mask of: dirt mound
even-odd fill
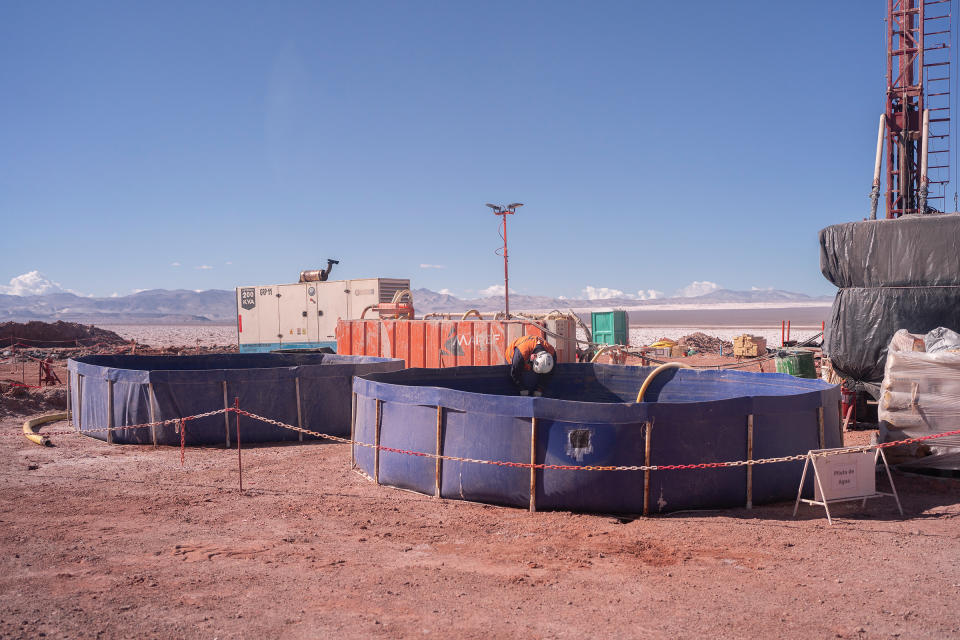
[[[0,347],[18,343],[33,347],[49,347],[88,346],[96,344],[109,345],[123,345],[129,343],[114,332],[89,325],[59,321],[54,323],[32,321],[27,323],[5,322],[0,324]]]
[[[5,416],[32,415],[52,411],[61,411],[66,409],[66,385],[37,389],[18,385],[14,380],[0,381],[0,417]]]
[[[686,350],[694,349],[700,353],[705,353],[720,354],[722,348],[723,352],[731,351],[733,346],[732,342],[700,332],[682,336],[677,343]]]

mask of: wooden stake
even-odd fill
[[[107,398],[108,402],[108,406],[107,425],[108,429],[107,434],[107,443],[114,444],[114,434],[113,430],[114,424],[114,380],[108,380]]]
[[[439,498],[441,495],[441,485],[442,459],[438,456],[442,456],[442,441],[443,419],[443,407],[437,405],[436,432],[436,453],[438,457],[435,460],[435,497]]]
[[[300,388],[300,380],[298,375],[295,379],[296,404],[297,410],[297,426],[302,429],[303,428],[302,419],[301,397]],[[303,431],[298,432],[300,442],[303,442]]]
[[[150,421],[151,423],[156,422],[155,407],[155,395],[152,383],[148,383],[148,400]],[[156,425],[151,425],[150,429],[154,448],[157,448],[157,438]]]
[[[645,422],[645,466],[650,466],[651,462],[651,438],[652,434],[653,420]],[[644,471],[643,513],[644,516],[649,515],[649,497],[651,473],[649,469]]]
[[[77,410],[78,414],[77,419],[77,431],[82,433],[82,422],[83,414],[82,410],[83,402],[83,378],[84,376],[78,373],[78,405]]]
[[[379,472],[380,450],[381,421],[382,417],[382,400],[378,399],[376,401],[375,420],[375,424],[374,475],[374,479],[375,483],[379,484]]]
[[[531,421],[530,448],[530,464],[535,466],[536,462],[537,436],[537,418],[532,416]],[[536,468],[531,465],[530,472],[530,487],[529,512],[536,512]]]
[[[747,419],[747,460],[753,460],[754,436],[754,418],[753,414],[748,414]],[[752,509],[753,504],[752,501],[753,477],[753,465],[747,465],[746,509]]]
[[[350,430],[350,469],[352,470],[356,467],[355,460],[355,442],[356,438],[355,433],[356,429],[357,407],[357,396],[356,392],[352,392],[352,406]]]
[[[819,448],[824,450],[825,446],[824,418],[824,411],[821,405],[817,410],[819,433]]]

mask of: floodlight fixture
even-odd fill
[[[486,206],[492,209],[494,213],[502,218],[501,225],[501,236],[503,240],[502,254],[504,261],[504,288],[505,310],[506,317],[510,319],[509,306],[509,287],[508,264],[507,239],[507,215],[511,215],[515,213],[516,208],[523,206],[523,203],[514,202],[505,206],[486,203]]]

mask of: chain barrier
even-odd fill
[[[115,432],[133,429],[138,429],[171,424],[177,425],[183,422],[222,414],[232,412],[234,409],[219,409],[211,411],[181,418],[175,418],[131,425],[110,427],[82,428],[78,430],[50,431],[44,431],[41,435],[50,436],[68,436],[85,435],[93,433],[106,433]],[[23,434],[19,432],[13,433],[0,433],[0,437],[22,437]]]
[[[176,430],[180,433],[181,466],[184,462],[186,422],[216,415],[232,413],[299,433],[336,442],[405,455],[448,461],[527,469],[582,471],[644,471],[695,470],[755,466],[787,462],[801,461],[807,458],[808,453],[760,459],[686,464],[601,466],[597,465],[563,465],[540,463],[529,463],[479,459],[408,450],[363,442],[315,431],[269,418],[234,407],[230,407],[194,415],[134,425],[53,432],[43,432],[47,436],[83,435],[92,433],[111,432],[171,424],[177,425]],[[944,437],[960,435],[960,429],[951,431],[889,442],[840,448],[814,453],[815,457],[822,457],[861,452],[919,443]],[[0,435],[22,437],[22,433]]]
[[[556,465],[541,463],[526,463],[478,459],[401,449],[357,441],[314,431],[261,416],[239,409],[232,409],[234,413],[287,429],[309,435],[342,443],[401,454],[450,461],[482,464],[515,468],[584,471],[651,471],[707,469],[752,466],[805,460],[808,453],[762,459],[673,465],[630,465],[626,466],[570,465]],[[917,443],[928,440],[960,434],[960,430],[946,432],[886,443],[840,448],[813,454],[818,457],[868,451],[878,449]]]
[[[11,387],[22,388],[37,389],[41,389],[46,388],[42,386],[32,385],[14,381],[9,383]]]

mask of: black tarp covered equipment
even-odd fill
[[[833,368],[853,389],[866,391],[876,398],[883,376],[888,344],[898,329],[923,334],[939,326],[960,327],[960,214],[937,215],[907,216],[891,220],[871,220],[830,226],[820,231],[820,264],[823,275],[838,288],[824,342],[824,354],[829,357]]]

